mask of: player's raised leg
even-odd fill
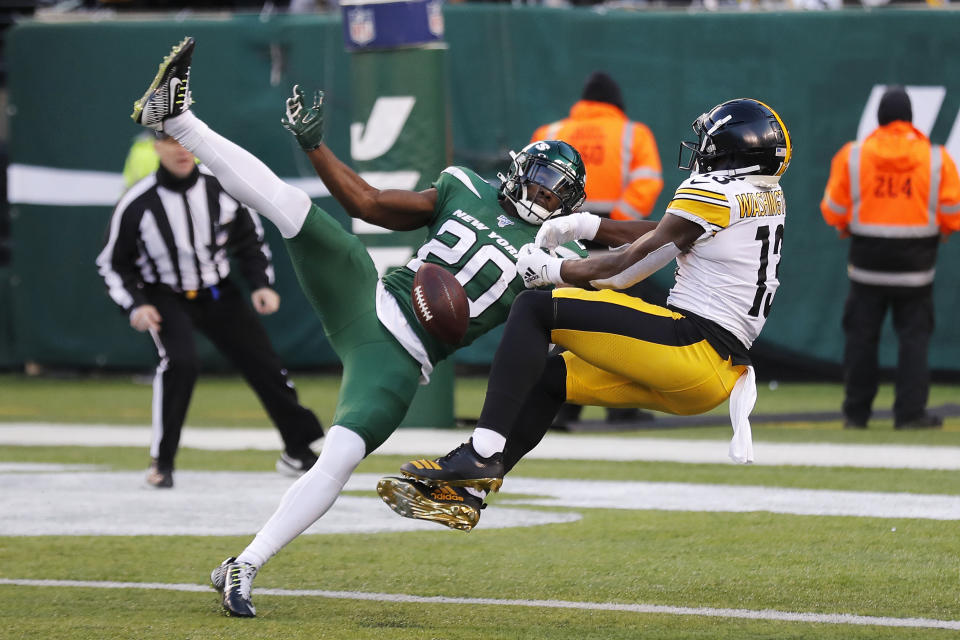
[[[212,172],[231,195],[273,222],[285,238],[297,236],[313,203],[306,193],[285,183],[262,162],[247,151],[217,133],[193,114],[191,110],[190,70],[195,43],[190,37],[175,45],[161,63],[158,72],[145,93],[135,104],[131,117],[142,126],[167,133],[193,154]]]

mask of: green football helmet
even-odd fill
[[[585,167],[579,152],[568,143],[556,140],[531,142],[518,153],[510,152],[512,163],[506,175],[497,174],[502,182],[500,189],[501,195],[513,203],[518,216],[529,223],[538,225],[555,216],[570,214],[583,204],[585,197]],[[558,198],[560,205],[551,211],[535,202],[531,195],[530,184],[536,184]]]

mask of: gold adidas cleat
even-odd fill
[[[402,475],[432,486],[443,485],[454,487],[467,487],[486,492],[496,492],[502,486],[503,478],[505,472],[501,453],[496,453],[488,458],[481,457],[473,447],[471,439],[444,456],[434,460],[418,459],[403,464],[400,469]]]
[[[438,523],[456,530],[469,531],[476,526],[480,517],[480,511],[486,506],[481,500],[464,489],[442,485],[431,486],[409,479],[393,477],[384,477],[378,482],[377,491],[383,501],[395,512],[404,517]]]

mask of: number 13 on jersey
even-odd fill
[[[758,317],[762,310],[764,319],[769,316],[776,287],[779,282],[780,251],[783,237],[784,225],[780,224],[774,230],[772,242],[770,225],[764,225],[758,226],[755,239],[761,242],[760,248],[757,287],[753,303],[748,313],[751,317]],[[771,260],[771,256],[776,256],[773,278],[775,282],[771,288],[768,284],[770,277],[768,273],[768,266]]]

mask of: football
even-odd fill
[[[468,298],[463,288],[454,275],[440,266],[430,263],[423,263],[416,272],[411,293],[414,311],[422,326],[432,335],[447,344],[458,344],[466,334],[470,318]]]

